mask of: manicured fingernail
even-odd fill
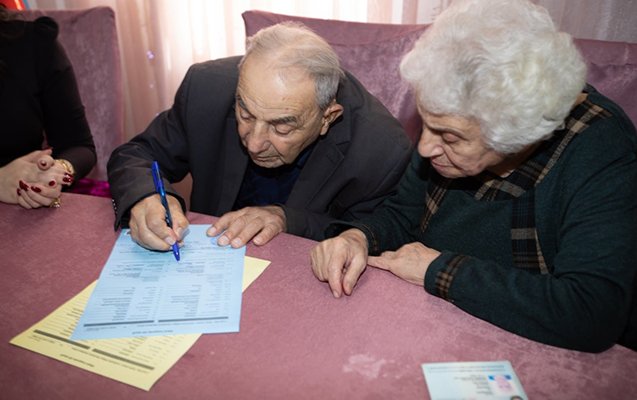
[[[225,246],[229,244],[229,240],[226,236],[222,236],[218,238],[217,243],[217,244],[221,246]]]
[[[170,236],[168,236],[163,240],[167,243],[172,246],[176,241]]]
[[[232,242],[232,247],[238,248],[236,247],[241,247],[242,244],[240,239],[239,238],[235,238]]]
[[[31,186],[31,188],[34,192],[39,193],[41,192],[41,189],[40,188],[35,186]]]
[[[48,182],[48,184],[50,187],[54,187],[56,185],[56,181],[54,180],[52,180]]]
[[[340,297],[339,296],[339,294],[335,291],[333,291],[333,296],[336,298]]]
[[[24,182],[21,180],[20,179],[19,184],[20,188],[25,191],[28,191],[28,185]]]
[[[210,227],[207,232],[207,234],[211,236],[215,236],[216,232],[217,231],[215,227]]]
[[[67,176],[65,176],[62,178],[63,182],[67,183],[71,183],[72,181],[72,179]]]
[[[16,188],[17,195],[20,196],[21,196],[21,192],[20,188]]]

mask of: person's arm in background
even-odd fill
[[[8,86],[5,99],[16,99],[12,106],[18,108],[7,112],[13,113],[9,118],[7,137],[7,154],[15,154],[16,158],[8,162],[0,168],[0,201],[21,206],[28,209],[59,204],[61,189],[72,184],[74,177],[86,175],[96,162],[95,149],[79,96],[70,64],[56,38],[58,32],[57,25],[51,18],[43,17],[33,22],[10,21],[6,25],[10,31],[6,44],[8,65],[3,65],[5,75],[18,74],[16,84]],[[40,150],[43,130],[47,136],[47,145],[56,147],[53,152],[49,149]]]
[[[80,179],[88,174],[96,163],[96,153],[93,139],[80,96],[76,80],[72,66],[62,46],[56,39],[58,31],[57,25],[51,18],[43,17],[36,20],[34,28],[41,40],[35,43],[36,69],[41,89],[40,99],[43,121],[47,143],[53,150],[52,158],[67,160],[72,166],[74,179]],[[61,167],[66,169],[69,167],[61,164]]]

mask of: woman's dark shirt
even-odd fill
[[[44,147],[52,147],[54,158],[68,159],[76,169],[76,178],[80,178],[88,173],[96,163],[95,147],[86,117],[71,64],[57,38],[59,26],[49,17],[42,17],[33,22],[14,20],[0,22],[0,138],[2,142],[0,149],[0,167],[19,157]]]

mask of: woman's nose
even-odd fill
[[[439,135],[435,135],[431,133],[428,129],[424,128],[421,134],[418,144],[418,152],[422,157],[429,158],[437,156],[443,154],[443,150],[441,144],[442,140]]]

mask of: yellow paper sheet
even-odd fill
[[[113,339],[73,341],[69,340],[95,286],[96,281],[32,327],[12,339],[10,343],[95,373],[148,391],[156,381],[174,365],[178,360],[195,342],[201,335],[197,334],[166,336],[140,337]],[[243,280],[243,292],[261,274],[271,262],[250,257],[245,257]]]

